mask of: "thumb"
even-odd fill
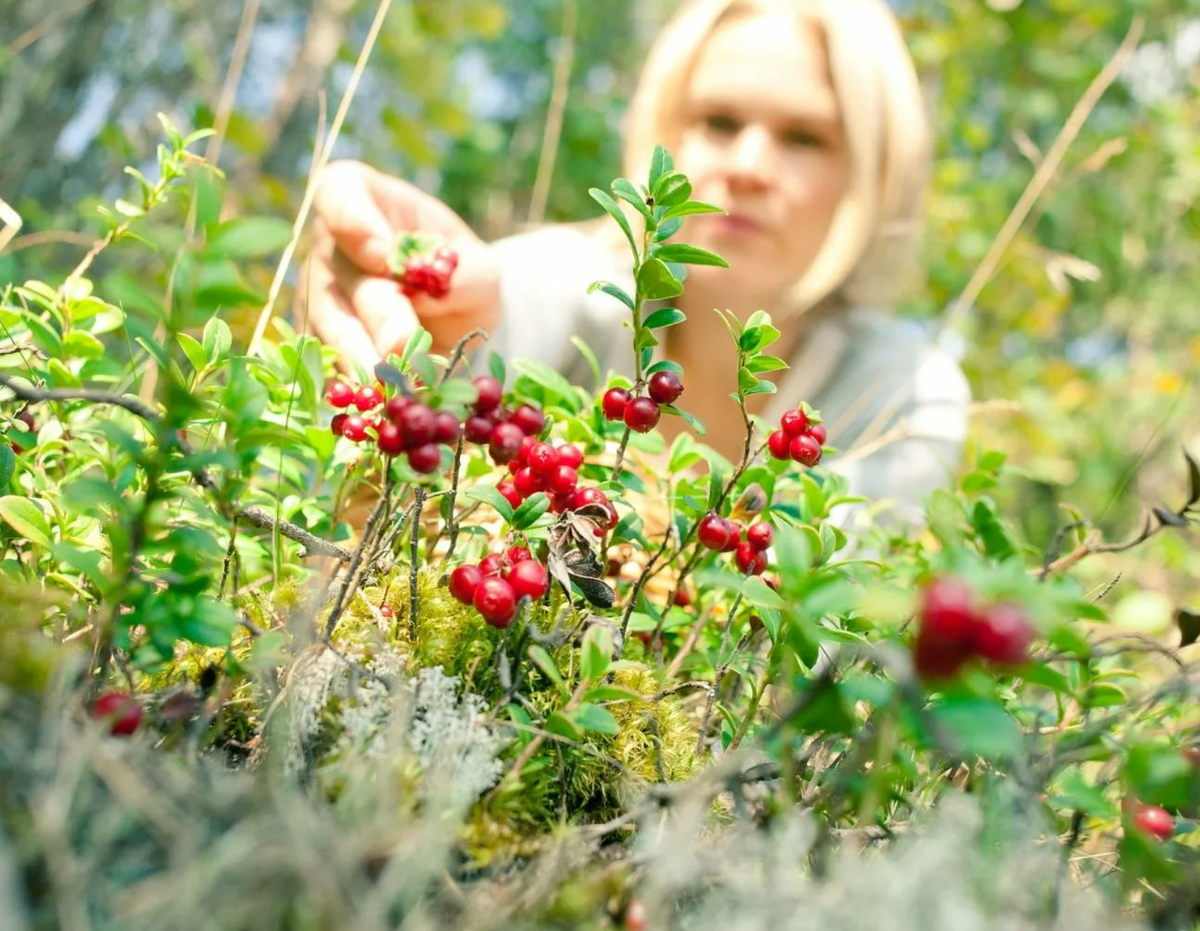
[[[374,170],[362,163],[351,161],[337,161],[329,164],[320,174],[313,203],[315,211],[331,234],[338,249],[363,271],[371,275],[386,276],[390,274],[389,259],[395,236],[394,231],[372,196],[368,176]]]

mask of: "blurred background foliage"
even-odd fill
[[[951,333],[980,401],[997,401],[974,418],[977,443],[1007,452],[1019,475],[993,494],[1034,545],[1045,548],[1076,510],[1114,538],[1136,531],[1142,503],[1177,503],[1187,484],[1179,444],[1200,453],[1200,407],[1195,403],[1200,331],[1200,0],[894,0],[930,92],[940,144],[926,238],[927,275],[900,306],[934,325],[966,284],[1087,85],[1113,55],[1136,15],[1146,24],[1140,47],[1116,84],[1105,94],[963,325]],[[374,0],[249,0],[245,5],[169,0],[0,0],[0,195],[22,214],[26,226],[0,258],[0,281],[62,277],[103,227],[95,205],[132,193],[122,165],[153,166],[160,109],[186,130],[215,123],[225,128],[206,153],[226,171],[225,183],[199,190],[187,237],[173,218],[141,229],[160,249],[150,265],[140,249],[112,248],[96,264],[101,287],[138,315],[148,339],[163,325],[188,329],[220,309],[234,326],[249,325],[262,305],[301,201],[319,127],[331,121],[378,6]],[[501,237],[533,219],[580,219],[597,213],[586,190],[617,175],[621,116],[648,41],[675,4],[667,0],[395,0],[334,150],[404,176],[442,197],[487,238]],[[1128,603],[1117,619],[1147,633],[1167,630],[1173,605],[1199,600],[1200,568],[1192,538],[1171,533],[1128,555],[1088,562],[1097,586],[1126,573],[1111,597]],[[557,69],[569,77],[552,176],[543,149]]]

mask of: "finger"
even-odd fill
[[[343,252],[360,268],[367,273],[381,276],[390,274],[388,260],[396,233],[394,224],[381,208],[372,179],[377,173],[364,164],[350,161],[337,161],[329,164],[319,175],[313,205],[316,213]]]
[[[362,274],[340,251],[333,256],[333,272],[340,292],[347,296],[354,312],[371,338],[375,347],[384,359],[390,351],[400,353],[419,325],[418,317],[408,298],[403,295],[394,280]]]
[[[370,373],[381,357],[370,334],[356,314],[346,294],[340,289],[329,265],[314,256],[302,271],[299,317],[306,329],[310,330],[323,342],[335,349],[341,359],[358,363]]]

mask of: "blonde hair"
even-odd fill
[[[679,123],[691,70],[705,41],[730,16],[787,9],[821,30],[827,50],[831,81],[837,97],[851,161],[851,181],[818,256],[794,285],[789,301],[797,314],[836,296],[851,304],[893,302],[905,271],[911,270],[931,161],[931,133],[919,80],[894,15],[883,0],[690,0],[663,28],[650,51],[625,119],[624,174],[632,179],[645,178],[654,146],[661,143],[670,149],[678,142],[682,128]]]

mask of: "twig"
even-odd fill
[[[478,327],[469,331],[458,340],[453,349],[438,385],[444,384],[451,375],[453,371],[462,360],[465,354],[465,350],[468,343],[479,336],[486,340],[491,337],[485,328]]]
[[[610,479],[611,482],[618,482],[620,477],[624,457],[631,434],[631,429],[627,426],[624,431],[620,444],[617,451],[613,469]]]
[[[419,533],[421,522],[421,513],[426,493],[424,486],[417,485],[415,489],[413,507],[413,517],[411,523],[409,591],[409,607],[408,616],[410,640],[415,643],[417,635],[418,592],[419,546]]]
[[[529,209],[528,222],[535,225],[543,220],[562,130],[563,118],[569,93],[569,82],[574,56],[578,6],[577,0],[566,0],[563,16],[563,26],[555,66],[553,86],[544,129],[542,146]]]
[[[453,463],[451,485],[449,493],[450,500],[447,513],[446,528],[449,536],[448,549],[443,561],[446,565],[450,563],[456,546],[459,530],[459,524],[456,518],[455,510],[464,440],[461,430],[456,445]]]
[[[378,521],[391,504],[391,493],[394,481],[390,469],[387,469],[384,493],[368,518],[362,537],[350,560],[345,582],[339,589],[334,606],[326,623],[325,640],[330,642],[348,595],[352,595],[356,584],[356,576],[364,553],[373,537]]]

